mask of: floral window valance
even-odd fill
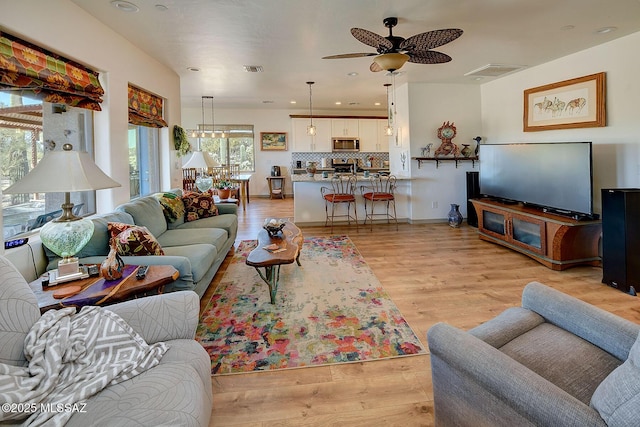
[[[128,90],[129,118],[129,123],[136,125],[151,127],[167,127],[168,125],[163,118],[163,99],[139,88],[129,85]]]
[[[104,92],[98,78],[98,73],[75,62],[3,32],[0,32],[0,90],[14,92],[29,97],[48,102],[68,105],[98,111],[102,110],[100,106]]]

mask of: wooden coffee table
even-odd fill
[[[261,230],[258,235],[258,246],[250,252],[246,260],[246,264],[254,267],[262,279],[269,287],[270,298],[271,304],[275,304],[275,297],[277,290],[281,265],[295,262],[300,266],[299,258],[304,239],[301,230],[292,222],[287,220],[285,226],[277,236],[271,237],[265,229]],[[271,252],[263,248],[273,244],[277,245],[279,250]],[[260,269],[264,267],[264,272]]]
[[[63,284],[43,287],[41,278],[34,281],[29,284],[36,296],[41,313],[51,309],[58,309],[66,307],[80,307],[88,305],[94,305],[101,306],[145,296],[149,293],[162,293],[164,285],[173,282],[179,277],[179,272],[171,265],[151,265],[143,279],[137,280],[136,275],[138,266],[132,265],[126,265],[121,280],[107,281],[101,277],[94,277],[68,282]],[[81,292],[64,298],[54,298],[54,293],[65,291],[74,286],[81,286]]]

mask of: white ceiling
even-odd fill
[[[465,31],[460,38],[436,49],[453,57],[450,63],[431,65],[407,63],[396,78],[396,83],[418,82],[481,84],[496,78],[488,76],[479,81],[464,74],[489,64],[534,66],[635,32],[640,31],[640,0],[129,0],[140,8],[136,13],[125,13],[113,6],[110,0],[71,0],[76,4],[177,73],[181,79],[182,105],[200,107],[202,95],[214,96],[216,108],[309,108],[309,90],[306,81],[313,81],[313,111],[329,109],[343,112],[382,109],[374,106],[374,102],[385,102],[385,83],[392,82],[388,74],[369,72],[372,57],[326,60],[320,58],[334,54],[376,51],[354,39],[349,32],[352,27],[363,28],[384,36],[389,34],[382,22],[384,17],[397,16],[399,21],[393,35],[408,37],[421,32],[444,28],[459,28]],[[261,65],[265,70],[261,73],[243,72],[243,65]],[[603,27],[618,27],[614,32],[597,33]],[[188,71],[189,66],[199,68],[199,72]]]

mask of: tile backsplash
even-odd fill
[[[292,155],[292,161],[290,167],[294,169],[297,161],[301,161],[303,166],[309,161],[317,162],[317,166],[319,167],[323,158],[326,159],[327,166],[330,167],[332,159],[349,159],[356,158],[360,159],[360,163],[364,164],[368,157],[373,157],[372,166],[375,167],[382,167],[382,163],[389,160],[389,152],[307,152],[294,152]]]

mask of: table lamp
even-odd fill
[[[188,169],[192,168],[197,169],[201,169],[201,173],[197,177],[195,183],[196,187],[201,192],[205,192],[212,188],[213,184],[213,178],[206,173],[209,167],[216,167],[220,165],[207,154],[199,150],[193,152],[191,158],[181,167],[184,169]]]
[[[63,150],[47,152],[34,169],[20,180],[6,189],[4,193],[46,193],[65,192],[65,202],[61,205],[62,211],[62,216],[47,223],[40,230],[40,237],[44,245],[63,259],[59,261],[57,275],[59,280],[81,274],[78,261],[75,256],[89,241],[93,234],[94,226],[92,221],[86,218],[75,216],[72,211],[74,206],[70,199],[70,192],[95,190],[118,187],[122,186],[102,172],[89,156],[87,152],[72,151],[72,144],[64,144]]]

